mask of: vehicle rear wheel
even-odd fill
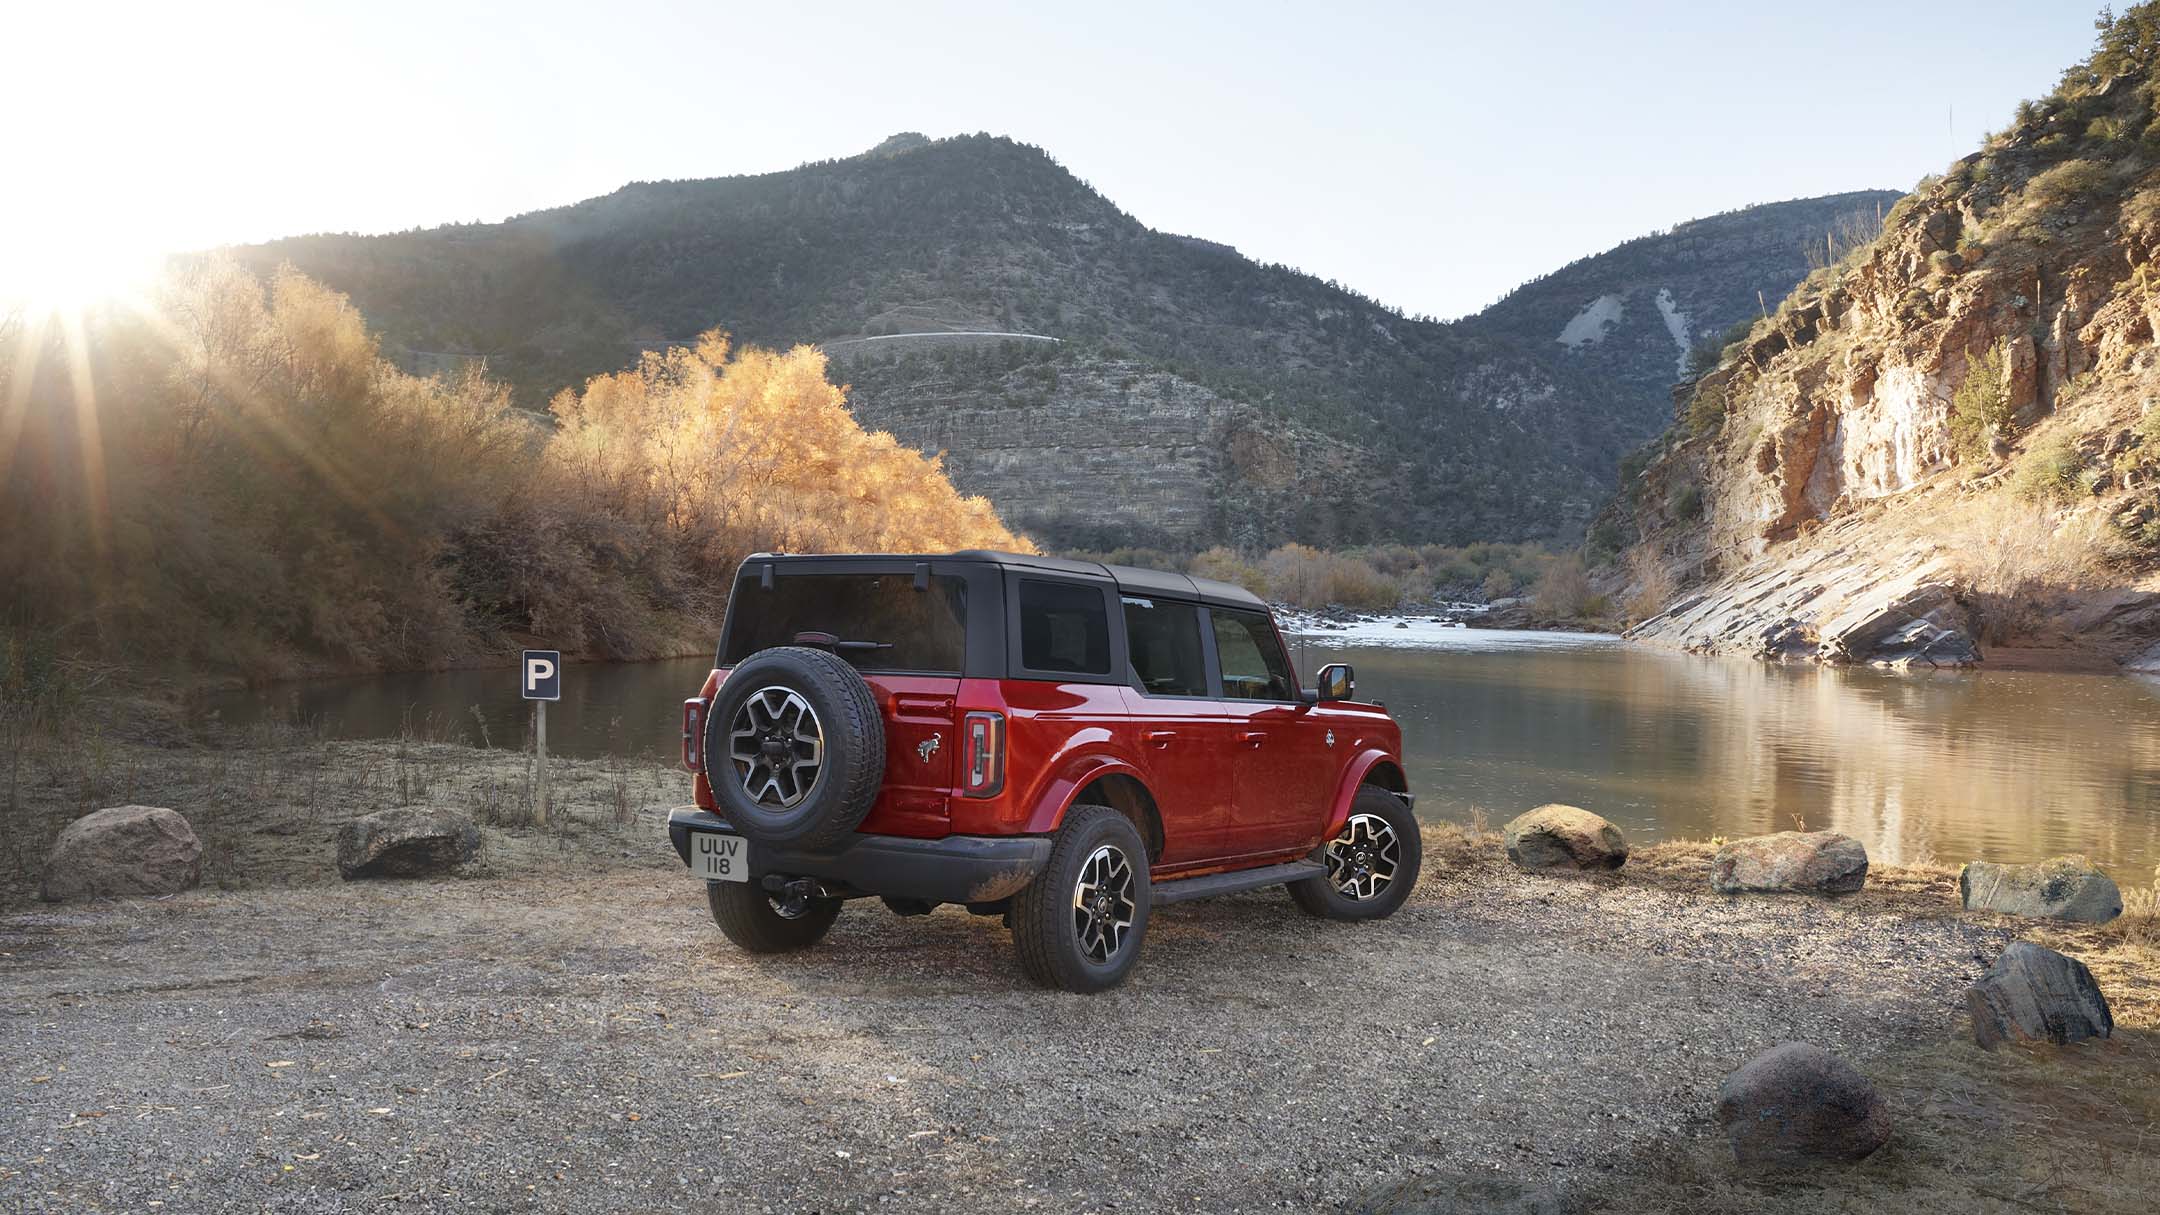
[[[1084,993],[1103,990],[1124,981],[1139,957],[1152,904],[1146,843],[1127,817],[1107,806],[1077,805],[1068,810],[1044,870],[1012,900],[1011,926],[1020,965],[1031,980],[1043,986]]]
[[[1422,863],[1422,843],[1418,825],[1409,807],[1387,790],[1368,785],[1360,788],[1353,802],[1349,818],[1337,836],[1323,844],[1316,857],[1328,865],[1328,873],[1290,884],[1288,888],[1296,904],[1309,915],[1338,920],[1369,920],[1391,915],[1408,897],[1418,880]]]
[[[707,882],[709,903],[713,919],[727,938],[747,952],[763,954],[797,951],[815,944],[827,933],[841,910],[843,900],[835,898],[800,897],[784,901],[750,882]]]
[[[854,831],[875,803],[885,765],[884,725],[874,692],[857,670],[835,653],[791,645],[759,651],[735,667],[721,687],[706,719],[704,769],[721,814],[733,828],[754,842],[809,852],[829,848]]]

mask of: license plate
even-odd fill
[[[749,852],[747,841],[739,836],[711,832],[693,831],[690,837],[690,873],[693,878],[709,881],[745,882],[749,880],[748,856]]]

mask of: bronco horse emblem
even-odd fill
[[[941,734],[933,733],[932,735],[918,744],[917,749],[921,761],[927,763],[940,747],[941,743]]]

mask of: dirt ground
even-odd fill
[[[517,824],[515,758],[360,743],[226,763],[221,781],[160,777],[183,813],[217,817],[224,878],[170,899],[35,905],[12,885],[0,943],[0,1211],[1456,1211],[1475,1182],[1547,1193],[1558,1210],[1866,1210],[1917,1203],[1975,1211],[2144,1210],[2160,1185],[2160,1051],[2148,1015],[2154,976],[2133,966],[2103,975],[2137,1012],[2113,1041],[2060,1052],[1980,1052],[1965,1035],[1961,994],[2020,926],[1958,915],[1940,874],[1886,872],[1853,900],[1727,899],[1709,894],[1701,848],[1652,848],[1616,876],[1553,878],[1516,873],[1487,841],[1435,828],[1421,890],[1393,920],[1354,927],[1305,919],[1279,890],[1162,909],[1129,985],[1091,998],[1028,987],[998,922],[951,909],[913,920],[854,903],[816,951],[753,959],[721,939],[659,825],[681,781],[656,769],[576,765],[557,784],[572,821],[545,833]],[[1861,1167],[1796,1178],[1738,1174],[1709,1117],[1717,1080],[1760,1048],[1798,1038],[1841,1052],[1885,1086],[1898,1124],[1894,1142]],[[482,809],[499,800],[479,865],[452,879],[346,885],[331,865],[336,820],[375,806],[358,797],[309,797],[311,785]],[[263,772],[248,810],[205,802],[251,762]]]

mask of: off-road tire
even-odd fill
[[[707,716],[703,751],[706,774],[722,817],[738,832],[755,843],[801,851],[831,849],[857,828],[876,802],[885,766],[884,725],[874,692],[856,669],[833,652],[791,645],[758,651],[732,669]],[[798,804],[782,807],[754,801],[730,756],[730,731],[746,700],[771,687],[785,689],[800,696],[814,711],[822,738],[822,762]]]
[[[1145,840],[1129,819],[1110,806],[1078,805],[1069,808],[1043,871],[1013,899],[1010,913],[1012,933],[1021,970],[1033,981],[1042,986],[1082,993],[1097,992],[1121,983],[1137,963],[1143,946],[1152,901]],[[1102,962],[1091,957],[1083,947],[1076,915],[1076,891],[1084,870],[1098,851],[1107,846],[1122,854],[1132,877],[1130,924],[1119,947]]]
[[[791,917],[782,914],[769,894],[755,883],[716,881],[707,883],[709,904],[714,921],[728,939],[747,952],[759,954],[783,953],[809,948],[825,936],[842,908],[843,900],[832,898],[807,898],[799,915]]]
[[[1292,883],[1287,888],[1298,907],[1308,914],[1325,919],[1352,921],[1384,918],[1398,909],[1414,889],[1422,867],[1422,845],[1418,824],[1410,808],[1399,798],[1383,788],[1369,785],[1360,787],[1351,806],[1351,823],[1355,823],[1361,815],[1381,820],[1392,831],[1396,845],[1391,878],[1368,898],[1354,898],[1344,892],[1332,873]],[[1327,865],[1330,840],[1312,855]]]

